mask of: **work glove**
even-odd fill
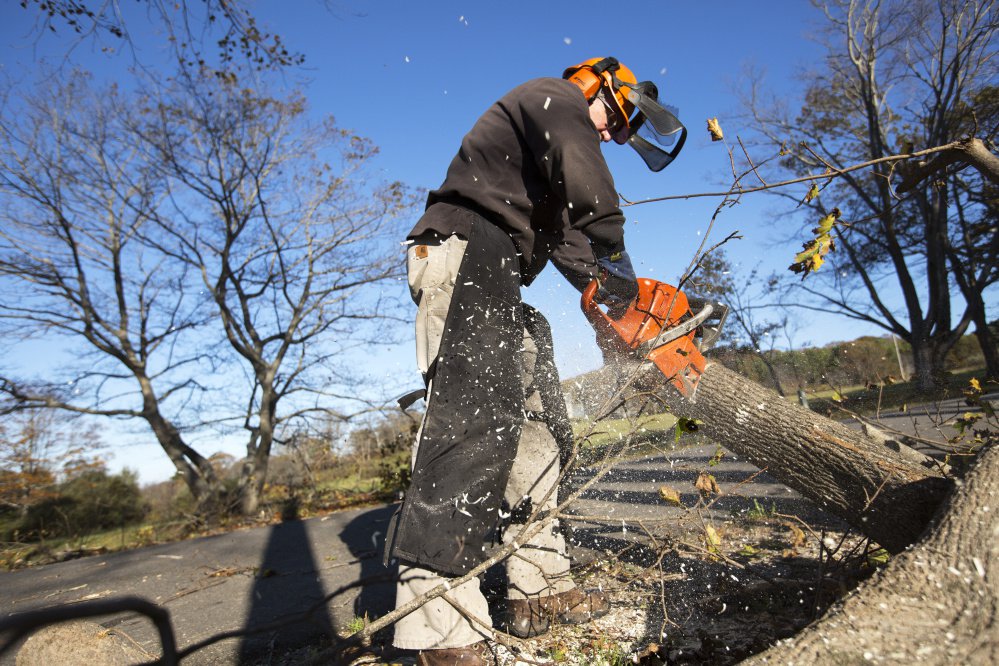
[[[637,297],[639,289],[637,282],[637,278],[627,251],[623,250],[596,257],[598,288],[596,298],[597,302],[607,305],[609,315],[614,319],[620,319],[626,312],[630,304]]]

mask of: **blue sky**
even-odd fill
[[[641,78],[655,81],[664,100],[677,107],[691,134],[680,158],[663,172],[653,175],[629,148],[611,144],[604,149],[619,191],[629,200],[723,189],[729,181],[729,160],[725,145],[711,142],[704,128],[707,117],[718,117],[730,141],[745,131],[738,122],[741,73],[748,64],[766,71],[769,84],[794,107],[809,66],[817,64],[823,50],[810,38],[819,15],[806,1],[776,0],[767,3],[643,1],[621,4],[621,17],[612,17],[613,3],[571,2],[423,2],[344,0],[325,4],[309,0],[259,0],[254,7],[260,22],[306,56],[305,66],[285,74],[285,84],[303,89],[314,114],[334,114],[338,123],[372,139],[382,150],[377,163],[385,178],[428,189],[439,185],[464,133],[487,106],[513,86],[536,76],[559,76],[565,67],[589,57],[615,55]],[[626,241],[639,275],[675,283],[701,241],[718,199],[696,199],[635,206],[627,209]],[[777,217],[787,206],[773,198],[755,194],[721,216],[711,238],[718,240],[736,229],[746,238],[729,247],[729,255],[745,273],[762,261],[764,271],[785,269],[801,241],[788,241],[799,225],[792,219]],[[547,314],[555,330],[558,365],[564,377],[594,368],[600,363],[592,333],[578,309],[578,294],[552,269],[525,292],[525,299]],[[46,36],[34,42],[30,37],[30,14],[10,1],[0,9],[0,42],[4,72],[16,78],[30,75],[38,58],[64,53],[65,38]],[[795,343],[821,344],[873,332],[848,321],[803,315]],[[165,455],[144,445],[131,447],[115,461],[138,469],[143,481],[159,480],[173,473]],[[108,57],[81,43],[70,57],[109,79],[127,80],[131,59],[126,53]],[[363,361],[384,377],[410,376],[419,382],[409,341]],[[156,36],[137,32],[140,61],[155,68],[162,61]]]

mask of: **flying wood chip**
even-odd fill
[[[723,132],[717,118],[709,118],[707,121],[707,128],[713,141],[721,141],[724,139]]]

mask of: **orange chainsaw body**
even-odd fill
[[[705,369],[705,359],[695,343],[695,329],[670,340],[670,329],[675,329],[692,318],[693,313],[685,295],[670,285],[646,278],[638,278],[639,294],[623,316],[615,320],[603,311],[594,299],[599,285],[595,279],[584,291],[581,302],[582,310],[596,332],[601,346],[623,354],[633,354],[653,362],[669,382],[687,398],[693,399],[699,379]],[[657,344],[659,337],[668,338],[664,343]],[[665,328],[667,333],[660,336]]]

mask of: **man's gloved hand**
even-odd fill
[[[608,305],[608,313],[613,319],[618,319],[624,315],[628,307],[637,296],[639,290],[635,273],[627,251],[623,250],[596,258],[598,270],[598,279],[597,302]]]

